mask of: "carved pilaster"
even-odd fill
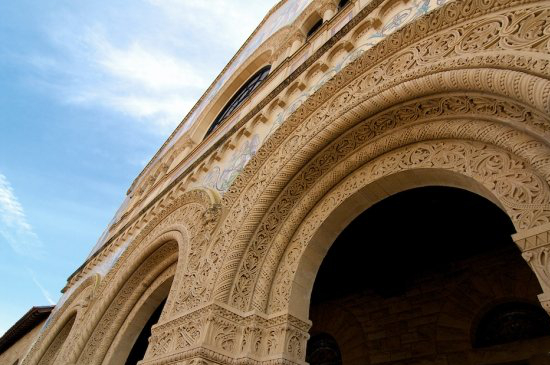
[[[298,27],[294,26],[293,29],[290,34],[288,41],[290,45],[290,50],[289,55],[291,55],[295,53],[304,43],[306,39],[306,35],[302,29]]]
[[[536,275],[543,291],[538,297],[544,309],[550,314],[550,224],[546,224],[531,229],[519,232],[512,237],[520,249],[524,258]]]
[[[232,364],[305,364],[305,352],[310,324],[287,314],[268,316],[256,312],[242,313],[220,303],[211,303],[179,317],[172,319],[153,327],[149,346],[144,360],[141,364],[156,364],[168,361],[179,362],[201,361],[207,364],[213,363]]]
[[[338,1],[336,0],[323,0],[320,4],[318,9],[319,13],[323,16],[323,21],[325,22],[329,20],[337,13],[338,9]]]

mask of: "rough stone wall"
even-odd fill
[[[16,361],[21,361],[28,351],[32,345],[38,334],[45,322],[45,320],[41,322],[24,336],[15,343],[8,349],[4,352],[0,354],[0,364],[5,365],[11,365],[16,364]]]
[[[537,304],[537,294],[541,291],[536,279],[515,249],[508,249],[491,255],[481,256],[460,262],[443,272],[424,277],[418,281],[402,295],[386,298],[373,293],[359,293],[313,306],[311,312],[312,328],[311,333],[325,332],[331,334],[339,344],[344,364],[400,364],[469,365],[500,364],[531,359],[530,364],[550,363],[550,357],[542,359],[550,347],[550,336],[480,349],[472,349],[472,335],[480,316],[493,305],[508,300],[519,300]]]

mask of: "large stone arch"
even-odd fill
[[[524,5],[525,2],[467,1],[451,3],[393,34],[369,51],[356,54],[356,59],[308,99],[271,135],[223,197],[227,211],[196,274],[207,277],[204,302],[226,303],[238,312],[257,311],[266,315],[291,314],[286,306],[269,308],[277,302],[273,294],[279,287],[273,278],[282,274],[281,260],[300,223],[328,192],[355,171],[386,154],[390,156],[418,143],[429,150],[438,145],[455,148],[464,152],[450,155],[465,162],[468,154],[485,153],[499,157],[499,163],[507,163],[506,168],[496,168],[495,173],[504,175],[497,185],[484,180],[479,172],[438,167],[437,175],[454,176],[455,185],[468,180],[470,189],[487,196],[508,212],[518,231],[523,232],[548,224],[550,218],[549,203],[549,132],[550,92],[547,36],[533,40],[533,33],[544,34],[550,15],[543,3]],[[519,190],[505,192],[506,180],[518,182]],[[292,297],[291,291],[280,291],[285,301]],[[302,328],[307,328],[307,320],[301,311]],[[427,169],[418,165],[412,170]]]
[[[144,296],[146,289],[176,263],[172,286],[160,321],[168,320],[176,309],[181,296],[185,295],[186,272],[194,265],[198,249],[216,221],[217,196],[208,190],[194,190],[184,194],[158,214],[137,236],[135,240],[124,252],[105,278],[104,284],[100,289],[102,302],[94,305],[96,312],[90,315],[90,320],[83,329],[83,335],[75,341],[76,346],[67,357],[70,361],[78,363],[89,363],[96,362],[98,358],[103,359],[117,333],[117,329],[121,327],[135,305],[148,296]]]
[[[104,359],[103,364],[111,364],[113,365],[125,363],[133,347],[135,342],[146,323],[161,302],[169,297],[169,293],[175,276],[177,263],[170,265],[170,266],[154,279],[140,297],[126,317],[124,321],[110,345]],[[165,321],[169,310],[163,311],[163,318],[159,318],[159,322]]]
[[[192,253],[194,248],[201,245],[208,233],[216,222],[218,209],[218,196],[210,191],[200,189],[185,193],[157,214],[154,219],[145,226],[114,261],[113,265],[105,276],[96,286],[92,297],[88,297],[89,310],[76,325],[60,351],[58,359],[61,363],[72,363],[85,364],[102,362],[106,355],[111,356],[108,352],[117,342],[117,333],[120,328],[124,329],[127,317],[140,308],[146,308],[143,304],[153,292],[167,280],[174,280],[160,321],[167,320],[171,317],[173,309],[177,304],[179,295],[183,295],[177,283],[184,280],[185,274],[195,259]],[[34,364],[37,360],[32,349],[25,363]],[[59,310],[59,317],[65,317],[70,307],[64,306]],[[54,317],[56,327],[58,322]]]
[[[33,358],[27,359],[42,364],[48,364],[53,363],[59,355],[65,342],[69,336],[72,328],[81,323],[87,311],[89,303],[93,297],[101,278],[98,274],[89,277],[85,280],[77,287],[73,291],[47,321],[39,336],[33,346],[39,350],[31,353]]]
[[[290,240],[280,239],[270,251],[273,260],[266,260],[266,267],[271,264],[274,268],[261,267],[267,274],[261,275],[254,296],[254,304],[260,306],[268,303],[267,312],[289,311],[302,318],[307,318],[309,298],[317,270],[326,252],[341,230],[360,213],[373,204],[395,193],[419,186],[440,185],[459,187],[479,194],[495,202],[510,214],[510,207],[518,202],[508,202],[511,191],[506,192],[490,187],[509,183],[511,188],[516,184],[522,189],[527,187],[524,178],[538,180],[531,192],[537,194],[545,182],[533,173],[526,170],[522,161],[499,149],[483,143],[453,139],[430,139],[407,144],[375,158],[363,166],[350,172],[334,187],[325,179],[319,182],[309,195],[322,194],[322,199],[304,197],[306,203],[296,209],[307,213],[296,229],[283,227],[288,232],[294,232]],[[540,196],[542,200],[539,207],[549,206],[550,192],[547,186]],[[273,274],[274,279],[272,283],[262,282],[261,278]],[[414,132],[406,129],[402,134],[411,134],[417,138]],[[269,293],[265,299],[260,296],[264,290]],[[335,168],[344,175],[345,168]],[[417,130],[427,129],[426,126],[419,126]],[[512,174],[521,178],[514,181]],[[277,252],[285,252],[277,257]],[[548,217],[548,209],[544,215]]]
[[[476,4],[451,4],[418,22],[423,26],[439,32],[422,40],[410,41],[411,47],[398,47],[426,31],[417,24],[413,24],[385,41],[376,49],[358,58],[299,108],[265,144],[224,197],[224,202],[231,208],[216,249],[228,249],[224,268],[220,269],[213,298],[246,309],[248,304],[230,299],[232,287],[247,291],[236,280],[247,279],[248,274],[242,276],[237,273],[237,267],[247,265],[242,252],[254,250],[254,246],[269,245],[271,237],[265,236],[274,232],[273,211],[289,210],[293,203],[281,192],[284,188],[293,195],[298,196],[297,190],[304,190],[304,186],[287,186],[288,180],[300,174],[306,175],[306,184],[316,178],[310,171],[316,167],[307,163],[328,143],[366,118],[397,104],[439,94],[441,100],[449,93],[469,101],[478,97],[485,97],[496,108],[484,110],[483,102],[475,110],[451,112],[449,117],[454,118],[462,113],[485,120],[494,120],[507,124],[513,129],[509,133],[523,133],[534,141],[525,144],[525,148],[530,149],[528,160],[546,181],[548,172],[548,118],[549,106],[547,96],[549,88],[547,72],[539,67],[547,62],[544,50],[534,49],[527,31],[534,23],[527,22],[523,30],[521,23],[526,21],[525,14],[516,9],[500,11],[510,17],[499,14],[462,23],[457,27],[445,30],[445,14],[451,11],[461,14],[460,6],[481,7]],[[404,114],[401,120],[387,119],[366,127],[363,140],[372,140],[411,121]],[[489,53],[484,46],[483,31],[476,39],[480,44],[471,41],[470,33],[486,24],[494,24],[494,30],[486,34],[493,48]],[[514,18],[515,34],[511,34],[509,20]],[[534,16],[541,17],[542,10],[532,7]],[[330,170],[330,165],[326,164],[329,168],[315,171],[318,176]],[[339,159],[338,153],[324,159]],[[544,29],[546,22],[533,27]],[[473,18],[472,14],[467,14],[463,19]],[[497,105],[502,100],[507,106]],[[519,52],[526,48],[530,52]],[[255,243],[259,236],[261,242]]]

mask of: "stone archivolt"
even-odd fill
[[[347,130],[370,114],[411,97],[448,91],[460,90],[493,95],[519,101],[513,104],[526,105],[538,117],[538,137],[531,142],[522,141],[520,149],[530,149],[529,163],[541,171],[544,181],[548,182],[548,121],[544,116],[548,114],[550,85],[542,76],[548,68],[534,76],[531,68],[510,70],[525,55],[517,56],[508,50],[500,56],[497,51],[483,56],[461,55],[469,59],[443,60],[439,57],[425,57],[423,62],[416,61],[420,56],[438,54],[437,49],[449,47],[448,43],[439,41],[443,35],[437,34],[419,42],[426,50],[422,52],[412,51],[400,43],[411,36],[411,28],[417,30],[420,25],[415,24],[405,28],[351,64],[298,109],[260,150],[223,199],[228,206],[234,201],[235,214],[229,213],[228,220],[221,226],[228,231],[220,235],[220,250],[236,236],[227,257],[227,269],[221,269],[214,298],[224,301],[231,291],[230,302],[240,308],[248,308],[252,286],[255,281],[250,271],[256,270],[271,240],[276,234],[282,216],[290,211],[293,203],[314,180],[330,169],[330,161],[338,158],[338,153],[326,153],[317,158],[326,168],[320,169],[307,161],[313,160],[314,154],[343,130]],[[517,36],[531,34],[518,24],[527,23],[543,31],[548,25],[540,22],[533,23],[526,20],[525,11],[515,10],[509,16],[493,15],[497,19],[520,17],[512,28],[519,32]],[[371,127],[372,131],[361,138],[372,138],[391,131],[394,121],[390,119],[378,126]],[[382,45],[393,45],[394,37],[401,51],[379,64],[368,67],[371,59],[384,57],[390,48]],[[449,29],[446,34],[467,33],[490,20],[486,19],[460,25],[460,30]],[[441,23],[437,13],[459,10],[450,5],[429,15],[425,21],[429,25]],[[513,38],[503,22],[500,30],[508,41],[495,44],[509,44]],[[415,60],[408,65],[391,66],[398,61],[411,58]],[[535,221],[524,223],[516,228],[525,229],[538,223]],[[409,70],[391,78],[394,69]],[[530,49],[534,42],[515,42]],[[536,14],[543,13],[549,15],[548,11],[533,7]],[[517,128],[521,131],[528,122],[519,122]],[[483,136],[473,132],[470,138],[475,140]],[[463,42],[458,38],[454,48],[462,47]],[[433,65],[425,66],[429,59],[436,60]],[[501,119],[508,119],[497,109],[493,114],[501,114]],[[492,68],[499,63],[505,70]],[[286,182],[290,176],[295,176],[293,182]],[[512,135],[504,135],[499,138],[509,139]],[[350,148],[354,143],[348,142],[345,148]],[[413,64],[424,64],[414,69]],[[265,214],[262,222],[257,219]],[[243,227],[238,234],[236,227]],[[243,269],[236,273],[238,265]],[[417,43],[412,49],[419,49]],[[243,213],[249,211],[246,219]]]
[[[154,288],[173,277],[173,283],[160,322],[154,326],[144,364],[175,363],[280,364],[303,363],[310,324],[308,320],[309,292],[316,272],[304,274],[306,265],[316,270],[323,256],[307,255],[325,250],[332,242],[316,242],[316,236],[344,205],[378,184],[393,181],[387,191],[428,184],[440,183],[467,188],[492,200],[510,215],[518,233],[514,238],[545,290],[540,300],[550,308],[549,250],[550,212],[550,58],[550,6],[543,2],[488,0],[454,1],[406,26],[357,58],[322,86],[271,135],[221,199],[207,190],[182,191],[182,185],[175,186],[163,204],[156,205],[145,225],[134,228],[138,233],[102,280],[97,277],[84,281],[60,308],[27,357],[24,364],[52,363],[44,356],[73,314],[77,314],[64,345],[55,351],[59,363],[95,364],[110,361],[129,319]],[[384,191],[370,198],[370,205],[389,194]],[[305,263],[304,257],[313,257],[314,263]],[[416,177],[400,183],[401,176]]]

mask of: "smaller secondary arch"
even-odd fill
[[[155,279],[143,294],[126,318],[111,345],[103,363],[106,365],[124,364],[132,352],[135,352],[136,342],[151,316],[155,312],[159,306],[165,302],[169,295],[176,271],[176,263],[174,263]],[[144,350],[140,357],[142,359],[145,354]]]
[[[57,363],[63,348],[72,331],[76,321],[77,312],[72,311],[67,315],[68,319],[63,322],[61,329],[57,332],[55,336],[47,348],[43,356],[39,359],[38,365],[52,365]]]

